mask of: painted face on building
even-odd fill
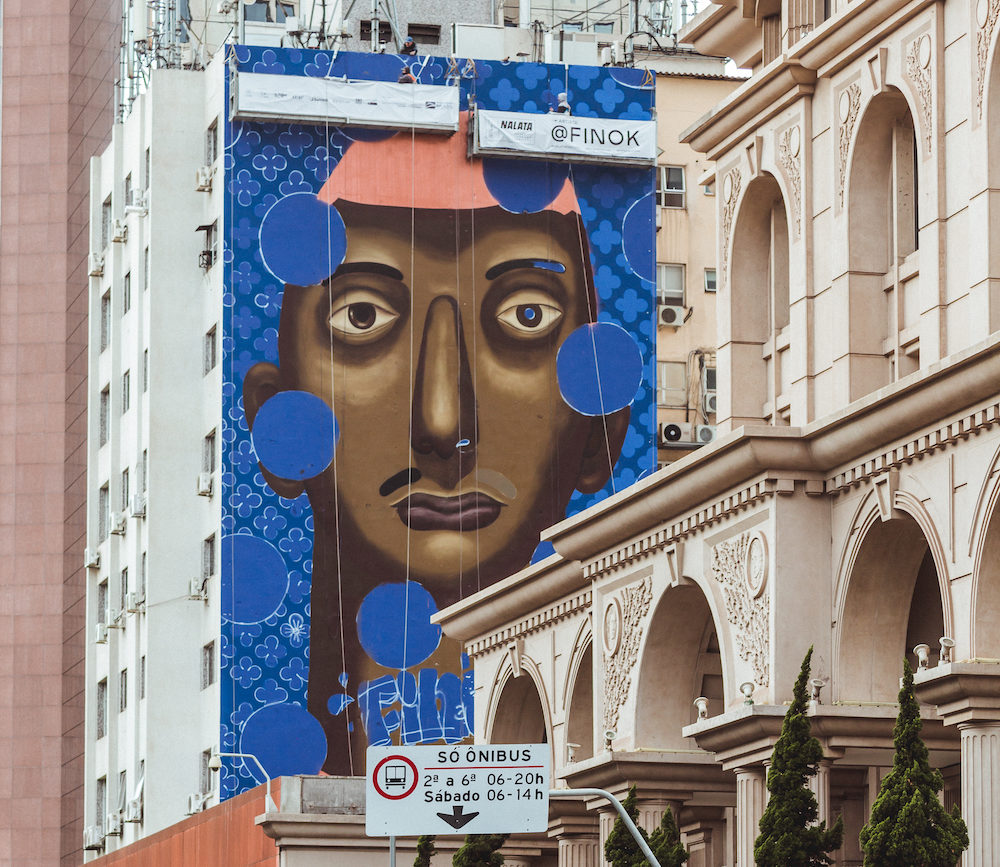
[[[627,409],[610,417],[587,417],[571,409],[561,397],[556,374],[556,352],[565,336],[596,317],[583,228],[576,213],[514,214],[497,207],[458,211],[374,206],[340,201],[335,204],[346,225],[347,253],[329,281],[307,287],[288,287],[284,296],[279,337],[280,368],[261,363],[251,370],[243,390],[248,416],[277,390],[298,390],[317,395],[332,405],[341,432],[335,458],[325,471],[306,483],[319,532],[339,531],[340,555],[361,568],[355,579],[360,593],[380,582],[408,577],[424,584],[443,605],[505,576],[528,562],[543,528],[562,518],[573,488],[590,493],[606,483],[627,425]],[[280,494],[289,483],[274,479]]]

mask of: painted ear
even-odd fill
[[[582,458],[580,472],[575,486],[581,493],[593,493],[601,489],[610,478],[614,465],[617,461],[629,426],[630,408],[626,407],[616,412],[605,416],[592,417],[589,431]]]
[[[266,362],[260,362],[252,367],[246,374],[243,385],[243,399],[245,415],[252,434],[253,423],[257,413],[265,402],[283,389],[280,370],[276,365]],[[261,471],[269,487],[280,496],[290,500],[298,497],[304,490],[304,485],[300,482],[284,479],[276,476],[259,463]]]

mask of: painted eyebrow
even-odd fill
[[[383,263],[375,262],[360,261],[341,264],[333,274],[334,278],[342,275],[354,273],[372,273],[389,277],[403,283],[403,274],[396,269]]]
[[[541,259],[515,259],[499,263],[486,271],[485,276],[486,280],[493,280],[505,273],[512,270],[525,268],[549,271],[557,273],[565,273],[566,269],[565,265],[557,261]]]

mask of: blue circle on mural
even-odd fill
[[[221,544],[221,573],[228,582],[227,588],[222,594],[222,616],[224,620],[242,624],[258,623],[271,616],[282,603],[288,588],[288,573],[282,554],[266,540],[247,534],[223,536]]]
[[[319,721],[305,710],[297,705],[283,703],[268,705],[254,712],[247,720],[243,727],[239,751],[256,757],[272,779],[282,776],[319,773],[326,759],[327,751],[326,737]],[[245,766],[257,782],[264,782],[259,777],[259,768],[250,760],[245,760]]]
[[[593,416],[608,414],[630,405],[642,381],[642,355],[635,338],[621,326],[608,322],[584,324],[571,333],[560,347],[557,356],[557,377],[563,399],[571,408],[584,415]]]
[[[568,168],[566,164],[488,158],[483,160],[483,175],[485,184],[500,206],[513,214],[535,213],[543,210],[554,201],[563,188],[568,174]]]
[[[655,227],[655,205],[652,193],[648,193],[632,204],[624,216],[622,229],[623,251],[630,268],[634,273],[643,279],[651,282],[655,281],[655,261],[654,248],[656,232]]]
[[[298,391],[282,391],[269,398],[259,409],[253,420],[251,436],[254,449],[261,464],[269,471],[280,478],[292,480],[306,480],[324,471],[331,463],[336,443],[339,438],[339,428],[332,411],[324,400],[310,392]]]
[[[430,623],[430,618],[438,609],[430,593],[420,583],[409,581],[404,583],[379,585],[367,594],[360,606],[357,617],[359,639],[365,651],[377,664],[394,669],[406,669],[422,663],[438,648],[441,636],[441,627]]]
[[[302,286],[317,284],[328,278],[342,262],[346,251],[346,232],[343,220],[336,208],[321,201],[314,193],[292,193],[275,202],[262,219],[259,238],[261,257],[268,270],[278,279],[285,283]]]

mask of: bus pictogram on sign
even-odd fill
[[[384,798],[391,800],[399,800],[407,797],[416,789],[419,779],[417,767],[412,760],[405,756],[399,755],[389,755],[380,760],[373,771],[372,781],[376,792]]]

